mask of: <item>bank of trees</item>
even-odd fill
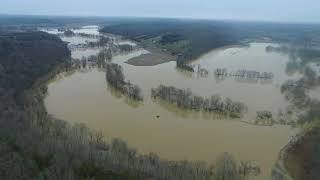
[[[232,101],[230,98],[223,98],[219,95],[214,95],[209,98],[198,96],[193,94],[190,89],[179,89],[172,86],[168,86],[160,85],[160,86],[151,90],[151,96],[155,99],[159,98],[167,101],[178,106],[178,107],[191,110],[201,111],[216,112],[223,113],[231,117],[240,117],[247,111],[247,107],[244,103]]]
[[[73,58],[71,62],[73,67],[76,68],[86,68],[89,63],[92,66],[96,66],[100,68],[105,68],[107,63],[110,63],[112,59],[113,55],[112,51],[108,48],[103,48],[105,49],[100,50],[98,54],[96,55],[91,55],[87,57],[84,56],[80,59]]]
[[[226,68],[217,68],[214,72],[215,75],[218,76],[231,76],[239,78],[250,79],[273,79],[274,75],[272,72],[260,72],[252,70],[246,70],[244,69],[238,70],[234,72],[228,72]]]
[[[88,41],[87,46],[91,48],[98,47],[104,47],[108,46],[113,45],[113,40],[112,38],[101,35],[94,35],[98,37],[86,37],[89,38],[98,38],[98,40],[94,42],[89,42]]]
[[[103,48],[95,55],[91,55],[87,57],[84,56],[80,59],[73,59],[74,66],[79,67],[85,68],[88,64],[89,61],[90,63],[90,65],[96,65],[101,68],[105,68],[107,63],[110,63],[114,54],[116,55],[122,53],[127,53],[133,50],[134,48],[133,46],[129,45],[120,45],[108,44],[111,46],[102,46],[105,48]],[[90,45],[90,42],[89,45],[93,47],[96,46],[95,41],[94,43]]]
[[[94,34],[80,33],[76,33],[75,35],[82,37],[89,38],[97,38],[95,39],[102,37],[99,35]]]
[[[135,100],[141,101],[143,100],[143,96],[141,90],[141,89],[139,86],[131,84],[130,82],[126,82],[125,79],[122,68],[120,65],[113,63],[108,63],[106,67],[106,79],[107,81],[110,85],[118,90],[119,90],[130,98],[134,99]]]

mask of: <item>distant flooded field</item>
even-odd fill
[[[178,70],[174,61],[154,66],[134,66],[124,63],[130,59],[149,52],[142,50],[136,50],[127,54],[114,56],[111,62],[119,64],[123,67],[125,79],[141,87],[144,98],[143,103],[134,102],[106,84],[105,70],[97,68],[86,68],[70,73],[62,73],[58,75],[57,79],[48,85],[48,95],[45,101],[48,112],[56,117],[74,123],[83,123],[93,129],[101,131],[108,138],[120,138],[124,140],[132,147],[143,153],[156,152],[160,157],[172,160],[200,160],[212,163],[221,152],[229,152],[234,155],[236,159],[256,161],[260,165],[262,172],[258,179],[268,179],[272,168],[277,159],[280,149],[289,142],[290,138],[299,131],[291,127],[282,125],[266,126],[258,126],[253,124],[256,117],[256,111],[269,110],[276,116],[279,111],[285,111],[289,104],[280,92],[280,87],[287,79],[298,79],[299,73],[291,74],[286,73],[287,65],[290,60],[287,56],[266,51],[267,46],[277,46],[276,44],[258,43],[253,43],[248,47],[234,47],[212,51],[192,62],[196,70],[204,67],[208,73],[206,75]],[[160,84],[174,86],[178,88],[190,88],[195,94],[208,97],[214,94],[218,94],[236,101],[244,102],[248,107],[248,111],[242,119],[230,119],[210,113],[202,113],[180,109],[173,105],[162,101],[153,101],[150,95],[150,90],[160,85]],[[266,81],[259,79],[243,79],[232,76],[218,77],[214,73],[217,68],[225,69],[229,72],[234,72],[242,70],[273,73],[273,78]],[[72,51],[72,57],[79,58],[100,52],[94,49],[88,49],[84,51]],[[85,31],[92,31],[91,26]]]

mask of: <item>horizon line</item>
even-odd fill
[[[62,14],[27,14],[7,13],[0,13],[0,17],[3,16],[27,16],[42,17],[40,16],[49,17],[72,18],[124,18],[129,19],[133,18],[140,19],[138,18],[144,19],[142,18],[149,19],[166,19],[187,20],[192,20],[213,21],[218,21],[241,22],[264,23],[285,24],[292,24],[311,25],[320,25],[320,21],[283,21],[279,21],[267,19],[252,19],[238,18],[240,19],[234,18],[223,18],[197,17],[177,16],[131,16],[111,15],[79,15],[73,14],[75,15],[69,14],[64,15]]]

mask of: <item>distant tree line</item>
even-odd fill
[[[161,86],[151,89],[151,95],[153,99],[159,98],[167,101],[171,103],[176,105],[181,108],[199,111],[218,112],[223,113],[231,117],[241,117],[247,110],[247,106],[243,103],[239,102],[235,102],[228,98],[223,99],[220,95],[214,95],[209,98],[206,98],[199,96],[193,94],[190,89],[180,89],[170,86],[159,85]]]
[[[160,43],[163,44],[173,43],[179,41],[184,40],[185,38],[179,34],[175,33],[166,33],[168,34],[164,34],[161,38]]]
[[[82,68],[87,68],[88,65],[100,67],[98,68],[106,68],[106,64],[111,62],[113,56],[111,51],[109,48],[105,48],[101,50],[100,50],[98,54],[96,55],[91,55],[87,57],[83,56],[82,57],[81,59],[73,58],[72,57],[71,64],[72,67],[77,69]]]
[[[100,35],[93,34],[81,33],[76,33],[73,35],[87,38],[99,38],[102,36]]]
[[[117,46],[119,48],[120,52],[125,53],[126,52],[130,52],[135,48],[131,45],[127,44],[121,44]]]
[[[141,89],[139,86],[131,84],[130,82],[126,82],[125,79],[122,68],[120,65],[113,63],[108,63],[106,67],[106,78],[107,82],[115,88],[119,90],[123,93],[127,95],[129,97],[135,100],[141,101],[143,100],[143,96],[141,90]]]
[[[218,76],[231,76],[239,78],[250,79],[273,79],[274,75],[272,72],[260,72],[252,70],[249,70],[241,69],[234,72],[228,72],[226,68],[217,68],[214,72],[215,75]]]
[[[86,44],[90,47],[103,47],[108,46],[108,45],[113,43],[113,40],[111,38],[103,36],[99,36],[99,38],[97,42],[89,42]]]

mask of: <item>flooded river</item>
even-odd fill
[[[74,123],[83,123],[93,129],[101,131],[108,138],[120,138],[126,141],[130,147],[134,147],[141,153],[155,152],[163,158],[171,160],[199,160],[213,163],[217,156],[223,152],[229,152],[234,155],[237,160],[250,160],[255,161],[260,165],[262,172],[258,179],[267,179],[282,147],[288,143],[291,137],[297,133],[297,129],[293,129],[288,126],[257,126],[240,121],[250,121],[254,119],[257,110],[269,110],[277,114],[280,109],[284,110],[288,105],[280,91],[280,86],[286,79],[296,79],[298,75],[287,75],[285,71],[289,58],[279,54],[266,52],[266,47],[273,44],[259,43],[253,43],[248,47],[235,47],[213,51],[192,62],[196,67],[200,65],[208,70],[209,74],[205,77],[177,70],[173,61],[155,66],[134,66],[124,63],[129,59],[148,52],[144,50],[138,50],[128,54],[115,56],[111,61],[122,65],[126,80],[141,86],[144,97],[143,103],[133,102],[106,84],[105,71],[97,68],[83,69],[70,74],[60,74],[57,79],[48,85],[48,95],[45,101],[48,112],[56,117]],[[247,104],[249,111],[242,120],[237,119],[233,120],[217,117],[211,113],[201,113],[182,110],[165,102],[153,102],[150,96],[150,89],[156,87],[161,84],[174,86],[180,88],[190,88],[195,94],[207,97],[214,94],[218,94]],[[268,83],[261,82],[241,81],[228,77],[222,80],[215,77],[213,70],[217,68],[225,68],[231,71],[242,69],[253,70],[263,72],[272,72],[275,77]],[[99,52],[94,50],[88,50],[81,53],[73,52],[74,56],[78,57]]]

